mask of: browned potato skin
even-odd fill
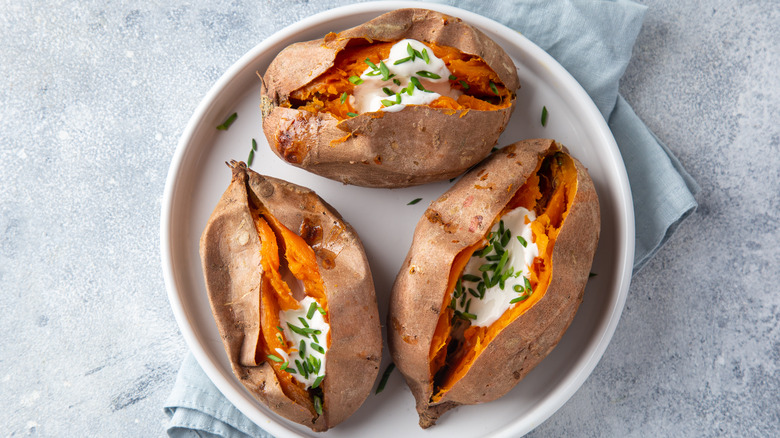
[[[583,165],[575,159],[578,187],[573,203],[555,244],[552,261],[553,273],[547,292],[541,300],[502,331],[478,357],[466,375],[436,404],[430,403],[433,387],[429,364],[429,351],[446,290],[449,272],[455,256],[465,248],[476,243],[487,233],[497,216],[536,168],[539,160],[551,151],[566,150],[552,140],[537,139],[515,143],[499,150],[466,175],[447,192],[431,204],[417,225],[410,250],[393,287],[388,318],[388,342],[394,362],[404,376],[415,397],[421,427],[426,428],[434,424],[441,414],[457,405],[482,403],[499,398],[509,391],[554,348],[572,321],[583,296],[600,231],[600,217],[598,199],[592,181]]]
[[[453,111],[420,106],[410,106],[401,111],[366,113],[340,122],[328,113],[314,114],[306,111],[282,107],[289,101],[290,93],[312,81],[332,66],[337,54],[352,39],[358,38],[376,41],[392,41],[409,38],[457,48],[462,52],[479,56],[497,73],[502,83],[512,91],[520,87],[516,68],[504,50],[480,31],[456,18],[425,9],[400,9],[382,15],[368,22],[337,34],[332,33],[319,40],[294,44],[284,49],[272,62],[263,77],[262,94],[263,129],[271,149],[281,158],[294,165],[325,177],[345,183],[369,187],[403,187],[447,179],[457,176],[488,155],[509,120],[515,104],[515,96],[510,107],[493,111]]]
[[[244,386],[259,400],[279,415],[321,432],[343,421],[361,405],[370,392],[378,372],[382,347],[381,332],[372,277],[362,244],[351,226],[334,210],[311,190],[277,179],[255,173],[242,163],[231,162],[232,181],[213,212],[201,237],[200,252],[209,299],[223,342],[234,372]],[[247,203],[248,195],[265,205],[273,216],[292,231],[299,232],[304,221],[322,228],[322,239],[319,245],[313,245],[328,302],[332,344],[327,352],[326,377],[322,383],[324,398],[324,414],[318,417],[285,396],[271,367],[265,361],[258,366],[244,366],[249,361],[242,357],[242,344],[256,342],[260,334],[258,305],[261,274],[260,243]]]

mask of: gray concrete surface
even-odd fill
[[[164,289],[159,256],[159,212],[165,177],[176,143],[195,107],[217,78],[240,56],[276,30],[313,13],[346,2],[320,1],[111,2],[71,1],[3,1],[0,7],[0,412],[0,436],[162,436],[167,419],[161,410],[187,349],[174,321]],[[676,154],[702,186],[699,209],[633,281],[624,314],[612,342],[595,371],[573,398],[530,436],[776,436],[780,427],[780,248],[780,4],[776,1],[702,1],[646,0],[649,9],[621,90],[638,114]]]

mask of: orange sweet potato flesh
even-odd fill
[[[500,397],[510,390],[554,348],[571,322],[581,301],[598,241],[600,222],[598,198],[586,169],[559,144],[549,138],[517,142],[498,150],[467,174],[430,206],[418,223],[409,252],[393,287],[388,318],[388,343],[395,363],[414,395],[421,427],[430,427],[445,412],[459,405],[483,403]],[[475,251],[487,245],[484,238],[505,213],[520,206],[536,211],[537,218],[531,225],[534,243],[539,247],[539,255],[532,266],[531,283],[534,292],[531,297],[514,305],[489,327],[469,327],[461,320],[454,320],[449,308],[455,281],[461,276],[465,263]]]
[[[332,67],[313,81],[290,93],[291,107],[315,113],[320,112],[328,112],[340,120],[348,118],[348,112],[356,112],[347,98],[341,103],[342,94],[352,95],[356,85],[349,81],[350,76],[360,76],[368,66],[365,60],[378,64],[389,56],[390,49],[395,42],[374,42],[349,45],[337,55]],[[432,43],[427,43],[435,55],[442,60],[455,78],[450,80],[451,86],[464,93],[456,100],[446,96],[442,96],[427,106],[435,108],[446,108],[454,110],[472,109],[486,111],[509,107],[512,101],[512,93],[503,85],[495,72],[478,56],[463,53],[452,47],[442,46]],[[490,87],[491,81],[498,90],[498,99]],[[464,82],[468,87],[463,86],[460,81]]]
[[[381,334],[372,277],[362,245],[353,228],[311,190],[251,171],[244,163],[231,162],[232,180],[213,212],[201,236],[200,251],[206,289],[213,314],[235,376],[254,397],[278,415],[317,431],[324,431],[342,422],[360,406],[369,394],[377,374],[381,357]],[[310,392],[280,368],[281,364],[267,358],[279,348],[289,353],[295,348],[277,328],[280,310],[297,308],[304,293],[314,298],[323,309],[330,328],[327,339],[325,378],[321,384],[323,412],[320,416],[314,409]],[[292,276],[304,286],[299,287],[285,281]]]

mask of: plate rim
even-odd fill
[[[612,338],[624,309],[630,283],[635,249],[635,224],[632,198],[626,168],[619,150],[607,123],[591,98],[569,72],[550,55],[517,31],[482,15],[453,6],[427,2],[397,1],[380,1],[341,6],[320,12],[293,23],[273,33],[253,47],[228,68],[200,101],[185,127],[173,155],[166,179],[161,207],[160,234],[161,261],[166,292],[178,326],[192,354],[211,381],[228,400],[254,423],[275,436],[293,436],[297,434],[274,417],[270,417],[244,400],[244,395],[238,392],[217,368],[209,354],[198,340],[180,298],[172,260],[171,221],[174,200],[173,195],[177,192],[179,175],[188,145],[208,110],[236,76],[271,47],[292,37],[300,30],[346,16],[367,13],[380,13],[403,8],[419,8],[435,10],[458,17],[483,29],[488,22],[493,31],[513,36],[523,42],[523,49],[529,50],[535,58],[545,62],[557,77],[565,82],[566,89],[575,92],[574,98],[589,108],[587,114],[595,123],[595,128],[612,152],[610,156],[618,171],[622,203],[616,204],[616,211],[620,211],[625,218],[624,229],[621,238],[625,243],[625,256],[620,259],[617,301],[610,311],[606,326],[596,332],[602,334],[589,353],[577,360],[585,363],[561,380],[545,399],[527,412],[526,416],[534,420],[524,422],[516,421],[494,432],[493,436],[508,437],[529,432],[552,416],[576,393],[599,362]],[[255,419],[259,417],[266,420],[261,427]]]

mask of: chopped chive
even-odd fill
[[[325,354],[325,351],[323,347],[318,344],[314,343],[311,343],[311,348],[318,352],[322,354]]]
[[[411,83],[413,83],[416,88],[422,91],[427,91],[416,77],[412,76],[410,79]]]
[[[501,238],[501,245],[505,248],[508,244],[511,238],[511,231],[507,229],[506,231]]]
[[[318,388],[320,384],[324,378],[324,376],[318,376],[313,383],[311,387],[314,389]]]
[[[468,313],[469,311],[470,305],[472,301],[471,299],[468,299],[466,303],[465,310],[464,308],[465,312],[463,313]]]
[[[407,52],[414,61],[415,55],[416,57],[415,52],[416,52],[409,42],[407,45]]]
[[[410,82],[407,86],[402,92],[404,91],[410,96],[412,95],[415,88],[414,84]]]
[[[448,80],[457,80],[457,77],[455,75],[451,74],[450,74],[448,78],[450,79]]]
[[[317,311],[321,313],[323,316],[326,315],[326,311],[321,307],[318,304],[317,309]]]
[[[461,315],[466,318],[468,319],[475,320],[477,316],[471,313],[465,312],[461,312]]]
[[[322,401],[319,396],[315,395],[313,398],[313,402],[315,410],[316,411],[318,415],[322,415],[323,411],[322,405]]]
[[[269,359],[275,362],[282,363],[280,362],[284,362],[282,359],[277,356],[272,354],[268,354],[267,357]]]
[[[223,123],[216,127],[216,129],[221,130],[227,130],[237,118],[237,113],[234,112],[234,113],[229,116]]]
[[[517,284],[513,286],[513,289],[515,292],[522,293],[524,292],[524,290],[522,286],[518,284]]]
[[[493,244],[495,250],[497,254],[502,254],[505,252],[505,248],[504,247],[499,240],[495,240]]]
[[[546,126],[547,121],[548,117],[548,111],[545,105],[543,107],[541,115],[541,123],[543,127]]]
[[[380,60],[379,69],[382,75],[382,79],[386,81],[390,79],[390,73],[388,67],[383,63],[385,62],[381,61]]]
[[[414,205],[418,203],[423,199],[421,198],[416,198],[414,199],[408,203],[406,204],[409,205]]]
[[[484,272],[493,271],[495,270],[497,265],[494,263],[492,264],[484,264],[478,268],[480,270],[478,271]]]
[[[294,332],[302,336],[309,337],[309,333],[305,330],[292,324],[288,322],[287,324],[290,329]]]
[[[306,374],[304,372],[305,370],[298,359],[295,360],[296,367],[298,371],[301,375],[302,375]]]
[[[305,366],[306,365],[311,374],[314,374],[315,372],[316,359],[313,355],[309,355],[306,360]]]
[[[286,361],[280,366],[280,370],[284,371],[285,370],[286,370],[290,362]]]
[[[417,58],[423,59],[421,52],[415,49],[414,52],[414,56]]]
[[[589,278],[591,278],[597,276],[597,274],[593,272],[590,272],[589,274]]]
[[[394,363],[391,362],[386,368],[383,373],[379,383],[375,392],[377,394],[383,391],[391,374],[395,367]]]
[[[380,67],[376,67],[378,66],[372,62],[371,62],[369,58],[366,58],[364,62],[368,65],[374,70],[376,70]]]
[[[486,260],[491,261],[497,261],[501,259],[501,255],[495,254],[494,255],[490,255],[486,257],[485,256]]]
[[[311,319],[314,315],[314,313],[317,309],[318,305],[316,301],[315,301],[310,304],[306,317],[309,319]]]
[[[399,86],[401,85],[401,84],[400,80],[396,79],[393,79],[393,83]]]
[[[301,339],[299,346],[299,353],[301,357],[305,356],[306,349],[306,345],[305,340]]]
[[[289,368],[289,366],[285,371],[291,374],[297,374],[297,373],[293,368]]]
[[[257,143],[255,139],[253,137],[252,142],[252,150],[256,151],[257,149]]]
[[[423,70],[415,72],[417,75],[425,78],[434,79],[440,79],[441,77],[440,75],[430,72]]]
[[[392,106],[396,104],[395,102],[387,99],[382,99],[381,102],[385,107],[389,107]]]
[[[466,90],[469,89],[469,85],[463,80],[459,80],[460,85]]]
[[[304,327],[305,328],[309,328],[309,326],[305,319],[302,317],[298,317],[298,318],[301,322]]]
[[[456,305],[456,299],[454,296],[451,300],[450,305],[447,307],[454,309],[455,309]]]
[[[385,94],[389,96],[393,96],[395,93],[393,91],[386,87],[383,87],[382,90]]]
[[[319,341],[316,335],[312,335],[312,339],[313,339],[315,343],[319,343]]]
[[[500,220],[499,224],[499,228],[497,234],[497,236],[501,236],[504,234],[505,230],[505,228],[503,220]]]
[[[363,81],[360,77],[352,75],[349,79],[349,81],[355,85],[359,85],[364,82]]]
[[[476,282],[480,281],[480,277],[470,274],[465,274],[462,276],[462,280],[465,281]]]
[[[278,340],[280,344],[284,344],[284,341],[281,335],[282,334],[277,333],[276,335],[276,339]]]
[[[463,293],[463,288],[462,283],[460,279],[457,280],[455,287],[455,293],[456,293],[458,297]]]
[[[398,60],[393,63],[393,65],[398,65],[412,60],[412,59],[411,55],[410,57],[406,57]]]
[[[466,299],[467,299],[467,294],[463,294],[460,296],[459,305],[460,307],[464,307]]]
[[[421,54],[426,64],[428,64],[430,63],[430,59],[428,54],[427,49],[423,49],[422,53]]]
[[[482,285],[484,285],[486,289],[490,283],[489,277],[487,273],[483,271],[482,276],[482,278],[483,282],[479,284]],[[480,292],[482,293],[481,289]]]
[[[493,92],[493,93],[497,95],[499,94],[496,86],[491,80],[489,83],[490,88]]]
[[[396,93],[395,95],[396,97],[396,102],[394,103],[399,104],[401,103],[401,97],[400,93]]]
[[[358,115],[358,114],[351,112],[347,112],[347,115],[350,117],[357,117]]]
[[[276,328],[279,332],[283,332],[284,330],[283,328],[278,325],[277,324]]]
[[[498,279],[498,285],[501,290],[504,290],[505,288],[505,279],[503,275],[501,275]]]
[[[347,92],[343,92],[340,99],[340,103],[343,104],[345,103],[348,96]]]
[[[468,293],[472,295],[472,296],[476,298],[480,298],[480,294],[475,290],[471,288],[469,288],[468,291]]]
[[[374,70],[376,71],[372,71],[367,73],[364,73],[368,76],[375,77],[373,76],[378,76],[382,73],[378,70]]]
[[[524,301],[530,297],[530,295],[523,295],[510,300],[510,304],[513,304],[519,302]]]
[[[529,279],[526,277],[524,277],[524,279],[525,287],[529,294],[533,292]]]
[[[481,250],[476,255],[479,257],[484,257],[488,254],[493,250],[493,246],[492,244],[487,246]]]
[[[510,269],[506,270],[501,276],[501,282],[503,282],[507,280],[514,272],[514,270],[511,266]]]
[[[516,236],[517,239],[523,247],[527,247],[527,242],[523,237],[518,235],[519,236]]]
[[[247,161],[247,166],[249,166],[251,167],[253,162],[255,150],[250,150],[249,155]]]
[[[315,373],[319,373],[321,366],[322,363],[320,359],[314,358],[316,363],[315,369]]]

